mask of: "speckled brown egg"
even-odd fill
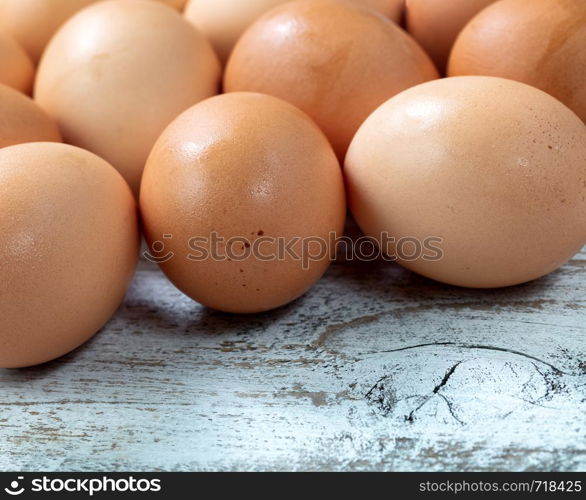
[[[484,10],[469,23],[459,36],[454,46],[449,65],[449,74],[453,76],[464,75],[482,75],[502,77],[520,81],[541,89],[560,100],[574,111],[586,122],[586,2],[582,0],[502,0]]]
[[[29,142],[62,142],[57,126],[41,108],[30,98],[10,87],[0,84],[0,148],[17,144]]]
[[[9,35],[0,31],[0,84],[4,84],[26,94],[31,93],[35,70],[29,57],[22,47]]]
[[[484,8],[497,0],[406,0],[406,23],[408,32],[416,39],[431,57],[440,71],[445,72],[451,50],[458,35],[467,23]]]
[[[298,0],[273,9],[256,21],[240,38],[227,65],[224,82],[226,91],[255,91],[280,97],[296,105],[314,119],[326,134],[338,156],[342,159],[356,130],[374,109],[396,93],[419,83],[436,78],[438,74],[430,59],[413,39],[394,23],[373,11],[352,3],[333,0]]]
[[[408,90],[385,103],[368,118],[355,137],[347,155],[345,170],[351,210],[361,228],[378,241],[385,252],[396,257],[402,265],[425,276],[450,284],[483,288],[513,285],[535,279],[553,271],[573,256],[586,242],[586,127],[572,111],[548,94],[519,82],[497,78],[472,76],[445,79],[427,83]]]
[[[78,11],[97,0],[0,0],[0,28],[11,34],[22,46],[28,53],[35,64],[38,62],[47,44],[52,36],[64,22]]]
[[[28,143],[0,149],[0,263],[0,302],[2,306],[0,321],[0,367],[11,368],[35,365],[57,358],[80,346],[96,333],[112,315],[122,300],[136,265],[139,240],[135,203],[131,191],[118,173],[103,160],[88,152],[72,146],[52,143]]]
[[[184,14],[187,19],[209,39],[220,58],[222,63],[226,62],[236,42],[246,28],[265,12],[278,5],[291,0],[216,0],[212,2],[208,0],[189,0],[186,6]]]
[[[66,142],[88,149],[107,160],[119,170],[134,190],[138,191],[143,168],[151,148],[163,129],[182,111],[217,92],[220,78],[220,67],[216,56],[208,41],[177,12],[160,3],[140,0],[110,0],[96,3],[75,15],[60,29],[47,48],[39,67],[35,88],[35,99],[57,122]]]
[[[307,116],[292,105],[271,96],[249,93],[231,93],[209,99],[181,114],[166,130],[157,142],[147,163],[141,188],[140,202],[146,237],[154,258],[173,283],[188,296],[209,307],[232,313],[250,313],[264,311],[286,304],[306,292],[327,269],[334,249],[336,235],[341,236],[346,213],[345,196],[341,169],[334,153],[325,136]]]

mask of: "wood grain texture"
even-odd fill
[[[22,370],[0,370],[0,470],[104,470],[420,470],[429,471],[480,470],[583,471],[586,467],[586,256],[584,251],[557,273],[535,282],[506,290],[482,291],[457,289],[428,281],[396,266],[382,263],[336,263],[311,292],[290,306],[268,314],[244,317],[225,315],[201,308],[173,288],[153,265],[142,263],[124,305],[103,331],[89,343],[68,356],[44,366]]]

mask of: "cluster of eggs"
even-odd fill
[[[336,236],[342,236],[348,206],[361,229],[387,254],[411,270],[447,284],[482,288],[514,285],[543,276],[568,261],[586,242],[586,1],[577,0],[0,0],[0,367],[24,367],[54,359],[81,345],[106,323],[122,300],[136,267],[142,230],[154,258],[177,288],[206,306],[232,313],[254,313],[278,307],[302,295],[323,275],[335,253]],[[421,242],[432,235],[441,239],[442,259],[414,259],[398,256],[393,243],[407,237]],[[253,245],[257,251],[244,258],[215,258],[211,234],[223,241],[240,237],[243,252]],[[319,257],[304,258],[306,241],[326,243]],[[283,240],[289,252],[281,254]]]

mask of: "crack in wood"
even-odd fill
[[[329,325],[319,337],[311,344],[315,347],[324,347],[328,340],[336,333],[361,326],[367,325],[386,316],[399,316],[411,313],[417,313],[434,310],[439,308],[443,309],[460,310],[467,309],[479,311],[491,311],[509,308],[519,311],[531,311],[542,310],[548,305],[552,306],[558,304],[558,301],[551,299],[535,299],[531,300],[508,300],[505,305],[489,300],[485,300],[454,302],[447,302],[421,303],[415,306],[400,306],[395,309],[358,317],[346,322]],[[585,309],[585,305],[575,303],[573,304],[566,304],[566,307],[571,307],[575,310]],[[527,321],[527,323],[561,327],[561,325],[556,325],[545,323]],[[483,291],[489,293],[493,290]]]
[[[458,414],[457,409],[458,405],[453,402],[451,398],[445,395],[442,390],[446,387],[459,366],[469,362],[469,360],[461,360],[452,365],[445,373],[441,380],[433,388],[429,394],[425,396],[413,395],[401,398],[397,398],[390,374],[380,377],[363,397],[376,406],[383,416],[387,417],[391,415],[397,404],[412,399],[419,399],[419,404],[404,417],[406,422],[413,423],[416,419],[417,413],[437,395],[444,401],[451,416],[460,425],[467,424]],[[562,408],[543,404],[544,401],[550,401],[556,396],[560,396],[567,387],[562,378],[564,373],[547,363],[545,363],[549,371],[542,370],[535,361],[530,364],[534,370],[534,374],[539,376],[545,386],[545,393],[537,398],[531,398],[529,394],[534,375],[524,382],[520,388],[518,396],[512,395],[510,397],[537,407],[553,410],[561,410]],[[514,412],[512,410],[501,415],[499,419],[506,419]],[[408,348],[395,349],[400,351]],[[433,418],[437,418],[437,412]],[[512,367],[511,371],[516,372]]]
[[[460,425],[464,425],[464,423],[457,415],[450,400],[444,395],[440,393],[437,395],[442,398],[445,402],[451,415]]]
[[[386,387],[383,383],[391,378],[388,376],[383,376],[371,387],[364,397],[368,400],[370,400],[378,405],[384,416],[388,416],[397,402],[395,394],[392,387]],[[413,410],[409,414],[405,416],[405,421],[412,422],[415,420],[415,414],[422,408],[436,395],[440,396],[445,402],[451,415],[459,424],[464,425],[464,422],[457,416],[451,401],[441,393],[442,388],[446,386],[456,370],[464,361],[459,361],[449,368],[439,383],[435,385],[430,394]],[[416,395],[401,399],[406,400],[418,397]],[[375,398],[375,390],[381,391],[379,395]]]
[[[571,376],[577,376],[573,374],[563,371],[552,364],[535,356],[511,349],[494,346],[475,344],[471,344],[452,342],[432,342],[430,343],[425,343],[388,350],[378,351],[380,353],[391,353],[404,351],[427,347],[438,346],[448,346],[457,347],[462,349],[491,350],[499,352],[503,352],[527,358],[549,367],[556,373]]]
[[[453,410],[450,404],[443,395],[439,394],[442,388],[445,387],[456,370],[462,363],[462,361],[459,361],[452,366],[445,374],[440,383],[436,385],[432,391],[424,400],[421,404],[405,416],[405,420],[411,423],[413,423],[415,419],[415,414],[420,410],[432,399],[434,395],[441,395],[448,405],[448,408],[450,412],[458,422],[462,423],[458,418],[454,416]]]
[[[586,357],[583,314],[586,308],[583,286],[586,268],[570,263],[553,276],[512,289],[479,292],[439,285],[394,266],[382,265],[366,272],[364,265],[332,266],[326,277],[294,305],[259,316],[237,318],[207,311],[180,294],[160,272],[140,267],[128,298],[115,317],[92,342],[67,357],[39,368],[0,372],[0,461],[5,469],[148,470],[465,470],[584,470],[586,463],[584,415],[586,411]],[[414,414],[415,424],[404,419],[427,398],[429,402]],[[138,367],[135,360],[153,364]],[[456,362],[462,363],[447,377]]]

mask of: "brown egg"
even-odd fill
[[[365,233],[377,239],[385,252],[396,257],[402,265],[423,275],[445,283],[469,287],[501,287],[529,281],[553,271],[574,255],[586,242],[586,127],[573,112],[548,94],[519,82],[491,77],[459,77],[430,82],[408,90],[385,103],[368,118],[355,137],[347,155],[345,170],[350,205],[353,214]]]
[[[156,261],[160,262],[164,272],[179,289],[202,304],[225,312],[250,313],[272,309],[292,301],[307,291],[328,268],[336,235],[341,236],[346,212],[345,197],[341,169],[333,151],[323,134],[308,117],[292,105],[270,96],[250,93],[231,93],[209,99],[181,114],[166,130],[157,142],[147,163],[141,188],[140,202],[146,237]]]
[[[139,240],[135,203],[132,194],[120,175],[107,163],[91,153],[68,145],[49,143],[29,143],[0,149],[0,262],[0,296],[3,300],[0,318],[0,367],[11,368],[35,365],[54,359],[71,351],[92,337],[112,315],[122,300],[136,265]]]
[[[218,60],[206,39],[178,13],[158,2],[148,2],[141,0],[112,0],[97,3],[85,9],[67,22],[51,41],[39,66],[35,89],[35,99],[57,122],[66,142],[88,149],[107,160],[119,170],[134,190],[138,191],[143,168],[151,148],[163,129],[179,114],[193,104],[216,93],[219,85],[220,71]]]
[[[400,24],[402,17],[405,4],[405,0],[353,0],[355,2],[371,8],[381,13],[395,22]],[[340,0],[345,1],[347,0]]]
[[[484,10],[469,23],[459,36],[453,49],[448,70],[450,75],[481,75],[496,76],[521,81],[541,89],[560,100],[586,121],[586,2],[582,0],[502,0]]]
[[[13,38],[5,33],[0,32],[0,84],[4,84],[18,90],[23,93],[27,94],[31,93],[34,76],[34,67],[28,55]]]
[[[458,35],[467,23],[484,8],[497,0],[406,0],[406,22],[408,31],[421,45],[431,57],[441,72],[445,72],[452,47]]]
[[[419,83],[438,77],[437,71],[424,51],[397,25],[372,11],[353,4],[334,0],[298,0],[273,9],[262,17],[247,30],[237,44],[227,65],[224,83],[226,91],[252,91],[265,93],[282,98],[296,105],[312,117],[326,134],[338,155],[342,159],[356,130],[374,109],[396,93]]]
[[[212,2],[208,0],[189,0],[184,13],[185,17],[209,39],[220,58],[222,63],[226,62],[237,40],[249,25],[271,8],[290,0],[216,0]]]
[[[28,53],[35,64],[38,62],[49,40],[61,25],[74,14],[97,0],[0,0],[0,29],[4,29],[14,37]]]
[[[276,6],[292,0],[216,0],[212,3],[208,0],[189,0],[185,8],[184,16],[209,39],[221,60],[225,64],[235,44],[246,28],[263,14]],[[357,3],[374,9],[398,23],[401,19],[404,4],[404,0],[352,0]]]
[[[42,141],[51,142],[62,142],[57,126],[41,108],[30,98],[10,87],[0,84],[0,148],[21,143]]]

